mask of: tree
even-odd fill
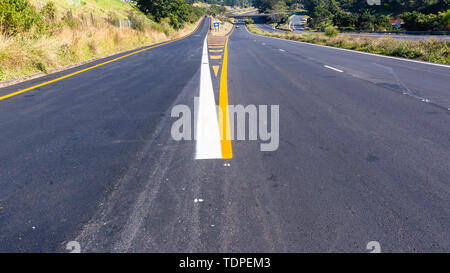
[[[438,14],[425,14],[415,11],[411,12],[406,12],[401,14],[401,18],[405,21],[405,28],[409,30],[445,30],[449,28],[450,22],[450,10],[445,13],[441,12]]]
[[[332,24],[333,15],[332,14],[328,9],[323,6],[319,6],[315,7],[314,11],[311,15],[311,16],[308,20],[308,24],[312,27],[316,29],[323,30],[328,26]]]
[[[180,17],[180,19],[184,19],[187,15],[186,11],[188,10],[188,3],[184,0],[137,0],[137,7],[142,11],[148,15],[152,17],[158,22],[163,18],[174,16]]]
[[[253,3],[254,7],[259,9],[258,10],[261,12],[265,12],[273,9],[273,7],[281,0],[254,0]]]
[[[7,35],[13,35],[30,29],[34,25],[42,21],[41,18],[35,8],[28,1],[24,0],[0,0],[0,31]]]
[[[373,31],[376,24],[376,18],[370,11],[366,10],[361,14],[361,15],[358,20],[358,28],[361,30],[366,30]]]
[[[170,24],[176,29],[183,27],[185,22],[190,21],[194,17],[198,17],[197,12],[194,12],[194,8],[190,5],[184,0],[137,0],[137,7],[151,18],[158,22],[160,22],[163,18],[167,18],[170,20]]]
[[[345,12],[340,10],[334,15],[333,20],[333,24],[340,27],[340,28],[349,29],[354,29],[356,26],[359,16],[359,15],[355,13]]]

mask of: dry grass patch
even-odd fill
[[[6,81],[23,77],[39,72],[47,73],[65,66],[107,56],[121,51],[133,49],[143,46],[185,36],[191,32],[200,21],[195,24],[186,24],[183,29],[176,31],[166,26],[159,25],[167,30],[155,29],[151,26],[147,27],[143,30],[138,30],[127,27],[121,28],[105,22],[98,21],[95,25],[85,24],[74,27],[65,25],[54,31],[53,35],[43,35],[36,37],[32,32],[9,37],[0,34],[0,81]]]

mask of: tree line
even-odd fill
[[[450,0],[381,0],[377,1],[357,0],[253,0],[253,5],[258,8],[261,12],[291,12],[300,7],[305,9],[309,15],[308,24],[312,29],[323,30],[330,26],[335,26],[342,30],[391,30],[397,28],[391,24],[390,19],[402,19],[404,23],[401,27],[407,30],[450,30]]]
[[[239,7],[243,8],[245,7],[249,7],[252,5],[251,0],[198,0],[198,2],[203,2],[209,4],[223,6]]]
[[[192,5],[193,1],[191,0],[185,1],[187,0],[136,0],[136,4],[139,9],[143,12],[151,19],[159,23],[164,19],[168,20],[170,25],[176,29],[182,28],[186,22],[194,22],[198,20],[201,16],[205,14],[205,9],[198,7]]]

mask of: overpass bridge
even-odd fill
[[[271,16],[275,14],[261,13],[254,13],[252,14],[239,14],[235,15],[231,14],[226,15],[226,17],[239,19],[252,18],[266,18]]]

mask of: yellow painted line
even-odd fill
[[[209,52],[214,53],[222,52],[224,50],[209,50]]]
[[[219,67],[220,66],[212,66],[216,79],[217,78]]]
[[[32,86],[28,88],[17,91],[0,97],[0,101],[4,100],[9,98],[32,90],[52,83],[71,77],[81,73],[113,62],[145,51],[158,47],[172,43],[183,39],[188,37],[197,31],[202,23],[201,21],[193,32],[185,36],[165,42],[139,50],[133,52],[117,58],[98,64],[75,72],[43,83]]]
[[[208,46],[222,46],[223,48],[224,44],[222,43],[209,43]]]
[[[210,58],[213,59],[221,59],[222,56],[220,55],[210,55]]]
[[[232,149],[230,133],[230,125],[229,116],[228,101],[227,78],[227,53],[228,37],[225,43],[224,55],[221,73],[220,85],[219,106],[219,127],[221,136],[221,140],[222,158],[225,159],[232,159]]]

